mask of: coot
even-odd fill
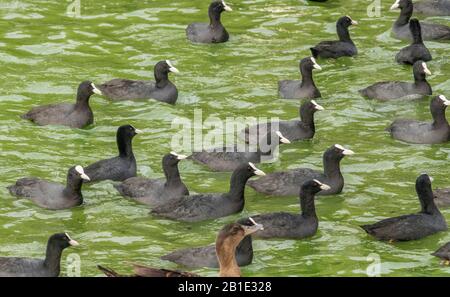
[[[278,89],[280,97],[286,99],[312,99],[321,97],[321,94],[314,82],[312,74],[313,69],[321,70],[322,68],[317,64],[316,60],[312,57],[301,59],[300,64],[300,69],[302,80],[283,80],[278,82]]]
[[[426,15],[433,16],[450,16],[450,0],[422,0],[424,1],[419,1],[414,3],[414,12]]]
[[[428,49],[424,44],[422,39],[420,23],[417,19],[411,19],[409,24],[411,33],[413,37],[413,41],[412,44],[400,50],[397,54],[395,58],[398,63],[403,64],[409,64],[413,65],[416,61],[421,60],[426,62],[432,60],[432,57]]]
[[[92,94],[97,94],[102,95],[101,91],[97,89],[93,83],[89,81],[85,81],[80,84],[78,88],[76,102],[75,104],[65,103],[46,105],[33,108],[27,113],[21,116],[23,118],[31,121],[39,125],[61,125],[68,126],[72,128],[83,128],[93,123],[94,117],[91,107],[89,105],[89,100]]]
[[[423,174],[416,179],[416,189],[421,205],[421,210],[419,213],[390,218],[383,220],[374,224],[361,226],[367,233],[382,241],[404,241],[417,240],[436,233],[438,232],[447,230],[447,223],[434,202],[430,176]]]
[[[171,104],[175,104],[178,97],[178,91],[176,87],[169,79],[169,73],[179,73],[178,69],[174,67],[169,60],[157,62],[154,68],[154,73],[155,81],[139,81],[124,79],[114,79],[99,86],[99,88],[105,96],[115,101],[139,99],[152,99]]]
[[[450,242],[449,242],[443,246],[433,253],[431,254],[443,260],[445,265],[450,265]]]
[[[330,190],[324,190],[318,193],[318,195],[331,195],[340,193],[344,186],[344,180],[340,168],[340,161],[347,155],[353,155],[354,152],[338,144],[332,146],[324,152],[323,159],[324,173],[307,168],[300,168],[287,171],[277,172],[269,174],[256,180],[252,180],[248,182],[249,186],[259,192],[267,195],[280,196],[296,196],[299,194],[301,185],[305,182],[312,179],[316,179],[322,183],[330,186]]]

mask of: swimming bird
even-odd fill
[[[411,17],[413,13],[413,4],[411,0],[396,0],[394,4],[391,6],[391,10],[399,9],[401,10],[400,15],[396,21],[393,25],[392,30],[395,38],[405,40],[413,40],[411,33],[409,29],[409,22]],[[450,27],[443,25],[421,22],[422,36],[424,40],[433,40],[437,41],[448,40],[450,39]]]
[[[321,70],[322,68],[317,64],[316,60],[312,57],[308,57],[300,60],[300,70],[302,78],[301,80],[283,80],[278,82],[278,86],[279,96],[284,99],[312,99],[321,97],[321,94],[314,82],[312,74],[313,69]]]
[[[282,135],[290,141],[304,140],[313,138],[315,134],[315,129],[314,116],[315,112],[324,110],[325,109],[314,100],[308,100],[303,103],[299,109],[300,120],[289,120],[285,121],[264,123],[248,127],[242,131],[240,137],[248,143],[256,144],[260,135],[267,135],[268,130],[274,132],[278,130]]]
[[[90,177],[90,182],[97,182],[105,180],[122,181],[132,177],[136,176],[137,167],[136,166],[136,160],[132,148],[132,140],[134,136],[143,132],[130,125],[123,125],[118,128],[116,138],[119,154],[119,156],[99,161],[87,166],[85,169],[86,174]]]
[[[222,12],[226,11],[230,12],[233,9],[222,0],[218,0],[211,3],[209,7],[208,12],[210,23],[191,23],[186,29],[186,34],[188,39],[193,42],[198,43],[221,43],[225,42],[229,40],[229,34],[221,22],[221,16]]]
[[[442,94],[433,98],[430,103],[430,110],[434,121],[431,123],[414,120],[403,120],[403,119],[394,121],[387,129],[393,138],[410,143],[430,144],[441,143],[449,141],[450,135],[450,127],[445,115],[445,111],[448,105],[450,105],[450,101],[446,99]]]
[[[256,191],[267,195],[278,196],[296,196],[299,194],[301,185],[305,182],[312,179],[316,179],[322,183],[330,186],[330,190],[324,190],[318,193],[318,195],[332,195],[340,193],[344,186],[344,180],[340,168],[340,162],[345,156],[355,154],[352,150],[347,149],[337,143],[326,150],[323,155],[323,165],[324,169],[323,173],[318,171],[307,168],[300,168],[291,170],[272,173],[258,179],[249,181],[247,184]]]
[[[169,73],[179,73],[179,70],[173,66],[169,60],[164,60],[157,63],[154,68],[154,75],[155,81],[148,81],[121,79],[114,79],[100,85],[99,88],[105,96],[114,101],[130,100],[137,99],[155,99],[155,100],[171,104],[175,104],[178,97],[178,89],[169,79]]]
[[[390,218],[381,221],[374,224],[361,226],[367,233],[382,241],[404,241],[417,240],[436,233],[438,232],[447,230],[447,224],[444,218],[434,202],[431,184],[432,180],[427,174],[421,174],[416,181],[416,189],[421,205],[421,211],[417,213]]]
[[[215,244],[212,245],[204,246],[200,247],[179,249],[161,257],[162,260],[170,261],[182,266],[194,268],[207,267],[216,268],[220,266],[217,258]],[[236,248],[235,255],[237,264],[241,267],[246,266],[251,264],[253,259],[253,254],[252,235],[248,235],[244,237]],[[256,224],[255,221],[250,218],[245,218],[237,221],[236,223],[248,226],[252,226]]]
[[[81,205],[83,202],[83,196],[81,192],[82,182],[91,180],[82,167],[78,165],[70,168],[68,171],[66,185],[52,182],[33,177],[29,178],[22,178],[16,181],[14,185],[7,187],[10,193],[15,196],[26,198],[30,200],[37,205],[46,209],[57,210],[70,208]]]
[[[336,59],[340,57],[347,56],[355,56],[358,52],[356,47],[354,43],[350,37],[349,30],[350,25],[357,25],[359,22],[352,20],[351,16],[344,16],[339,19],[336,24],[337,34],[340,40],[334,41],[323,41],[318,44],[314,47],[310,48],[313,58],[332,58]]]
[[[215,148],[198,152],[194,152],[189,158],[215,171],[233,171],[242,164],[250,162],[255,163],[260,163],[263,161],[273,159],[275,150],[279,144],[291,144],[290,140],[283,136],[280,131],[276,131],[273,134],[269,132],[261,141],[256,148],[252,148],[247,145],[236,145],[233,147],[229,147]]]
[[[432,75],[425,62],[419,60],[414,63],[413,67],[414,83],[395,81],[389,81],[379,82],[359,91],[360,94],[370,99],[386,100],[407,99],[411,99],[420,98],[424,96],[432,94],[432,88],[426,79],[426,75]]]
[[[243,238],[256,232],[263,229],[263,225],[259,224],[256,224],[252,226],[247,226],[236,223],[232,223],[227,225],[220,230],[216,240],[216,253],[219,264],[219,277],[241,277],[241,272],[236,260],[235,254],[236,248]],[[134,266],[134,276],[147,277],[198,277],[199,275],[191,273],[164,269],[153,268],[136,264]],[[99,265],[98,268],[108,276],[111,277],[117,277],[122,276],[113,270]]]
[[[317,231],[319,223],[315,207],[315,195],[321,191],[326,191],[331,189],[331,187],[315,179],[313,179],[305,182],[301,185],[299,194],[300,198],[301,213],[297,214],[284,212],[278,212],[268,213],[252,216],[253,219],[263,225],[264,229],[254,235],[260,238],[284,238],[301,239],[315,235]]]
[[[424,1],[419,1],[414,3],[414,12],[426,15],[433,16],[450,16],[450,0],[422,0]]]
[[[201,194],[185,196],[178,200],[170,201],[152,209],[151,214],[161,217],[181,221],[194,222],[218,218],[241,212],[244,207],[245,201],[244,193],[245,191],[245,185],[250,177],[257,175],[265,176],[265,173],[255,167],[252,162],[242,164],[233,171],[230,182],[230,187],[228,193]]]
[[[410,20],[409,25],[411,33],[413,37],[413,41],[411,45],[401,49],[396,55],[395,59],[398,63],[403,64],[409,64],[413,65],[416,61],[421,60],[425,62],[432,60],[432,57],[428,49],[423,42],[422,37],[420,24],[418,20],[414,18]]]
[[[89,81],[85,81],[80,84],[78,88],[76,102],[75,104],[65,103],[53,104],[35,107],[21,117],[42,126],[45,125],[61,125],[68,126],[72,128],[82,128],[94,123],[94,116],[91,108],[89,105],[89,100],[92,94],[102,95],[101,91],[97,89],[93,83]]]
[[[434,193],[434,200],[436,205],[441,208],[450,206],[450,188],[444,188],[442,189],[435,189],[433,193]]]
[[[60,263],[63,250],[71,246],[77,246],[80,244],[71,238],[67,233],[59,233],[51,236],[48,240],[45,259],[20,258],[18,257],[0,257],[0,277],[58,277],[60,274]]]
[[[450,242],[449,242],[443,246],[433,253],[432,254],[432,255],[442,259],[443,260],[443,264],[448,265],[446,266],[450,265]]]
[[[159,179],[150,179],[143,177],[131,177],[119,184],[114,185],[121,195],[133,198],[135,200],[141,203],[147,204],[151,206],[155,206],[173,199],[177,199],[190,193],[184,183],[182,182],[178,168],[178,164],[180,160],[186,159],[185,155],[178,154],[174,152],[165,155],[162,160],[162,167],[164,172],[165,178]]]

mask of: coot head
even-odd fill
[[[122,125],[124,126],[120,126],[117,131],[117,138],[120,139],[131,139],[136,135],[143,132],[141,130],[137,129],[131,125]]]
[[[80,244],[79,243],[71,238],[68,233],[59,233],[51,236],[48,241],[49,245],[55,246],[61,249],[61,250],[71,246],[77,246]]]
[[[73,180],[80,179],[88,181],[90,181],[89,175],[85,174],[83,167],[79,165],[76,165],[78,166],[71,167],[68,172],[68,180]]]
[[[450,105],[450,101],[443,95],[439,95],[432,99],[430,103],[430,110],[436,110],[436,111],[440,110],[444,110]]]
[[[314,195],[318,193],[323,190],[325,190],[325,191],[330,189],[330,186],[327,185],[321,182],[316,179],[312,179],[314,180],[309,180],[303,183],[301,187],[301,193],[304,194],[308,193],[309,194]]]
[[[301,116],[305,116],[310,114],[314,114],[317,111],[321,111],[325,109],[314,100],[310,100],[301,105],[300,110],[300,114]]]
[[[390,9],[393,10],[400,8],[401,9],[412,7],[412,1],[410,0],[396,0],[394,4],[392,5]]]
[[[348,28],[349,27],[352,25],[357,25],[358,23],[358,22],[354,20],[349,16],[345,16],[338,19],[337,24],[338,27]]]
[[[249,178],[256,175],[261,176],[265,176],[266,174],[261,170],[256,167],[252,162],[248,162],[247,164],[243,164],[239,169],[239,171],[243,172],[245,176]]]
[[[245,236],[250,235],[260,230],[263,230],[263,225],[257,223],[252,220],[254,219],[249,218],[252,224],[246,224],[232,223],[225,226],[219,231],[216,241],[216,247],[223,247],[225,246],[231,248],[235,248],[241,241]]]
[[[216,15],[220,15],[222,12],[227,11],[232,11],[232,8],[225,3],[225,1],[219,0],[218,1],[214,1],[210,4],[209,9],[209,14]]]
[[[313,69],[322,70],[321,66],[317,64],[317,63],[314,57],[308,57],[306,58],[305,58],[300,61],[300,68],[301,72],[306,71],[311,72]]]
[[[155,76],[158,74],[164,74],[166,75],[171,72],[174,73],[179,73],[179,70],[172,65],[171,61],[167,60],[165,60],[157,63],[154,68]]]
[[[324,155],[325,159],[334,160],[340,160],[346,156],[349,155],[353,155],[354,153],[353,151],[345,148],[342,145],[336,144],[334,145],[325,151]]]
[[[179,163],[179,161],[187,158],[187,156],[185,155],[178,154],[174,152],[171,152],[163,157],[162,164],[163,168],[173,166]]]
[[[428,69],[427,65],[424,61],[420,60],[418,61],[416,61],[413,65],[413,70],[414,78],[417,80],[425,80],[426,76],[432,74],[430,70]]]
[[[78,86],[77,95],[77,99],[80,100],[85,100],[87,101],[90,97],[91,95],[95,94],[102,95],[102,92],[98,89],[96,87],[94,83],[90,81],[84,81]]]

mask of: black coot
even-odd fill
[[[337,58],[345,56],[353,56],[357,55],[357,49],[353,41],[351,40],[349,32],[349,28],[351,25],[355,25],[359,24],[348,16],[344,16],[339,19],[336,23],[337,33],[339,40],[335,41],[325,41],[321,42],[314,47],[310,48],[313,57],[318,58],[318,57],[325,58]]]
[[[331,195],[340,193],[344,186],[344,179],[340,170],[340,161],[347,155],[352,155],[355,153],[337,144],[332,146],[324,152],[323,159],[324,173],[307,168],[300,168],[287,171],[277,172],[269,174],[256,180],[252,180],[248,182],[249,186],[259,192],[267,195],[280,196],[296,196],[299,194],[301,185],[305,182],[312,179],[316,179],[321,182],[330,186],[329,190],[322,191],[317,195]]]
[[[450,242],[449,242],[443,246],[433,253],[431,254],[437,257],[442,259],[444,264],[448,266],[449,264],[450,266]]]
[[[231,177],[230,184],[230,188],[228,193],[200,194],[182,197],[181,199],[175,201],[173,200],[159,207],[154,208],[151,213],[158,216],[181,221],[192,222],[218,218],[241,212],[245,203],[244,193],[247,180],[254,175],[266,175],[262,171],[256,168],[252,162],[247,164],[243,164],[234,171]]]
[[[446,99],[442,94],[433,98],[430,103],[430,109],[433,119],[432,123],[416,121],[417,120],[395,120],[387,130],[388,130],[394,138],[407,142],[412,143],[431,144],[447,142],[450,136],[450,126],[446,119],[445,112],[448,105],[450,105],[450,101]]]
[[[312,73],[313,69],[321,70],[322,68],[317,64],[316,60],[312,57],[308,57],[300,60],[300,70],[302,78],[301,80],[283,80],[278,82],[278,89],[280,97],[286,99],[312,99],[321,97],[321,93],[317,88],[314,82]]]
[[[436,205],[441,208],[444,207],[450,207],[450,188],[444,188],[442,189],[438,189],[434,190],[434,200]]]
[[[60,265],[62,253],[65,248],[80,245],[66,233],[58,233],[60,234],[55,234],[50,237],[47,244],[46,255],[45,259],[20,258],[18,257],[0,257],[0,277],[58,277],[60,273]]]
[[[376,83],[366,88],[359,91],[361,95],[370,99],[386,100],[407,99],[411,99],[420,98],[424,96],[432,94],[432,88],[426,79],[426,75],[432,75],[425,62],[419,60],[414,63],[413,67],[414,83],[395,81],[388,81]]]
[[[89,100],[92,94],[97,94],[102,95],[101,91],[97,89],[93,83],[89,81],[85,81],[80,84],[78,88],[76,102],[75,104],[67,103],[54,104],[35,107],[21,117],[28,120],[29,120],[39,125],[62,125],[74,128],[82,128],[91,124],[94,122],[94,116],[91,108],[89,105]]]
[[[188,39],[193,42],[200,43],[220,43],[228,41],[229,35],[225,28],[222,24],[220,19],[222,12],[227,11],[232,11],[231,7],[230,7],[222,0],[218,0],[211,3],[208,10],[208,14],[210,19],[210,23],[193,23],[189,25],[186,29],[186,34]]]
[[[411,17],[413,13],[413,4],[411,0],[398,0],[392,5],[391,10],[394,10],[400,8],[401,10],[399,18],[397,19],[392,28],[392,31],[395,37],[399,39],[412,41],[412,36],[409,27],[409,22]],[[438,41],[443,40],[450,40],[450,27],[442,25],[429,23],[421,22],[422,36],[424,40],[434,40]]]
[[[426,15],[433,16],[450,16],[450,0],[423,0],[414,3],[414,12]]]
[[[83,204],[83,197],[81,191],[83,180],[89,181],[90,179],[81,166],[76,166],[69,169],[67,176],[67,181],[65,185],[36,178],[24,178],[17,180],[15,184],[8,187],[8,189],[12,195],[27,198],[39,206],[45,208],[54,210],[65,209],[77,206]]]
[[[178,97],[178,91],[176,87],[169,79],[169,73],[179,73],[178,69],[173,66],[169,60],[157,62],[154,68],[154,73],[155,81],[139,81],[123,79],[116,79],[106,82],[99,86],[99,88],[105,96],[115,101],[139,99],[152,99],[171,104],[175,104]]]
[[[416,61],[421,60],[426,62],[432,60],[432,57],[428,49],[424,44],[422,39],[420,23],[417,19],[411,19],[409,24],[411,33],[413,37],[413,41],[412,44],[400,50],[397,54],[395,58],[396,61],[401,64],[409,64],[413,65]]]
[[[264,238],[287,238],[300,239],[313,236],[317,231],[319,222],[315,208],[315,195],[321,191],[325,191],[330,190],[330,186],[326,185],[315,179],[307,181],[301,185],[299,194],[300,198],[301,214],[296,214],[284,212],[267,213],[253,216],[253,219],[264,226],[264,229],[260,231],[254,236]]]
[[[132,148],[132,140],[135,135],[142,132],[130,125],[123,125],[117,129],[116,139],[119,152],[119,156],[99,161],[87,166],[85,169],[86,174],[90,177],[90,182],[96,182],[105,180],[122,181],[132,177],[136,176],[137,167],[136,166],[136,160]]]
[[[209,150],[193,153],[189,158],[215,171],[233,171],[242,164],[250,162],[255,163],[260,163],[264,161],[273,159],[275,150],[279,144],[289,144],[290,140],[284,137],[279,131],[275,131],[275,133],[268,133],[261,141],[257,147],[253,149],[246,144],[240,145],[236,145],[233,147],[214,148]]]
[[[184,183],[182,182],[178,168],[179,161],[185,159],[186,156],[171,152],[163,157],[162,162],[162,166],[165,176],[163,179],[150,179],[143,177],[132,177],[127,179],[121,183],[113,186],[124,196],[130,197],[139,202],[153,206],[159,205],[173,199],[177,199],[190,193]]]
[[[299,110],[300,120],[295,120],[275,122],[260,124],[249,127],[242,131],[240,137],[248,143],[254,144],[257,143],[259,135],[267,135],[268,131],[280,131],[282,135],[291,141],[311,139],[315,136],[315,131],[314,115],[316,111],[321,111],[325,109],[314,101],[316,100],[306,100],[301,106]]]
[[[177,250],[160,258],[164,260],[170,261],[183,266],[194,268],[208,267],[215,268],[219,267],[215,246],[216,245],[203,246],[205,247],[188,248]],[[239,244],[236,249],[235,255],[237,263],[240,267],[250,265],[252,262],[253,256],[252,235],[247,235]],[[255,221],[250,218],[246,218],[237,221],[236,223],[247,226],[251,226],[255,225]]]
[[[438,232],[447,230],[447,223],[434,202],[430,176],[423,174],[416,179],[416,189],[421,205],[421,211],[415,214],[405,215],[386,219],[371,225],[367,225],[361,226],[366,232],[379,240],[388,241],[404,241],[417,240],[436,233]]]

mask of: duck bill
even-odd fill
[[[245,232],[245,236],[250,235],[256,232],[264,229],[262,224],[256,224],[252,226],[248,226],[242,225],[242,226]]]

